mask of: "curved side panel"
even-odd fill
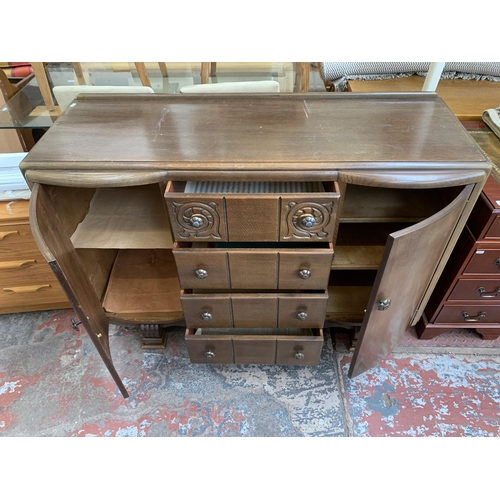
[[[72,306],[89,335],[110,373],[124,397],[128,397],[128,393],[116,371],[112,362],[109,344],[109,323],[99,299],[95,293],[83,266],[66,232],[62,229],[62,225],[52,201],[49,187],[42,184],[34,184],[30,202],[30,223],[35,240],[41,251],[66,294]]]
[[[27,169],[25,176],[27,181],[33,183],[48,184],[58,186],[76,186],[80,188],[113,187],[120,187],[135,186],[159,183],[166,180],[167,176],[167,172],[152,171],[148,172],[94,172],[76,171],[66,170],[62,176],[60,170],[31,170]]]
[[[382,187],[394,187],[414,189],[437,188],[457,186],[476,183],[483,183],[489,174],[489,170],[469,170],[465,171],[447,170],[437,170],[416,172],[410,169],[408,170],[395,170],[382,172],[370,171],[339,171],[339,181],[347,183],[367,186]]]

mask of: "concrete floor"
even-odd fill
[[[181,328],[171,331],[166,350],[142,350],[139,329],[112,326],[111,349],[115,365],[131,395],[127,400],[123,399],[84,330],[75,333],[69,322],[75,314],[70,310],[0,315],[0,436],[296,436],[325,437],[358,436],[500,436],[500,340],[484,341],[473,332],[457,331],[425,341],[418,341],[412,332],[408,332],[400,346],[377,367],[353,379],[346,377],[352,354],[347,347],[347,336],[341,332],[327,334],[319,366],[309,367],[250,365],[202,365],[190,364]]]

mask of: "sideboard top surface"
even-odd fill
[[[307,169],[380,168],[381,163],[409,164],[424,167],[443,166],[489,168],[486,158],[442,100],[435,93],[372,94],[327,93],[319,94],[173,95],[159,94],[137,95],[82,95],[55,123],[35,146],[20,166],[24,169],[165,169],[172,168],[214,170],[237,168],[252,170],[265,170],[275,165],[297,170]]]

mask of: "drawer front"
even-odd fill
[[[174,245],[173,254],[175,259],[180,285],[182,289],[192,289],[201,287],[211,289],[226,289],[230,288],[228,263],[226,253],[212,250],[184,249],[180,249]]]
[[[276,364],[285,365],[316,365],[319,363],[324,340],[322,329],[311,330],[314,335],[295,338],[279,338],[277,342]]]
[[[498,279],[477,279],[471,280],[463,279],[459,280],[447,300],[467,300],[490,301],[500,300],[500,278]]]
[[[278,305],[278,299],[276,295],[270,294],[266,296],[254,296],[247,294],[236,295],[231,296],[231,300],[234,322],[233,326],[236,328],[276,328],[278,325],[277,321]]]
[[[229,194],[184,193],[186,182],[169,182],[165,194],[173,234],[176,241],[226,241],[235,242],[258,241],[265,242],[288,241],[332,241],[335,224],[339,194],[337,184],[327,183],[333,191],[293,195],[276,193],[270,194]]]
[[[325,319],[328,293],[310,294],[244,294],[215,294],[181,293],[181,301],[186,323],[189,328],[315,328],[322,327]]]
[[[211,296],[192,294],[187,294],[181,293],[181,303],[186,323],[189,328],[229,328],[233,326],[231,311],[231,304],[229,296]]]
[[[274,364],[287,365],[315,365],[319,363],[323,341],[323,333],[321,329],[308,329],[288,331],[278,330],[261,331],[257,335],[254,330],[207,330],[211,333],[196,334],[201,331],[197,329],[187,329],[185,338],[191,362],[200,363]]]
[[[32,281],[29,285],[15,284],[6,284],[2,283],[0,290],[0,314],[17,312],[34,311],[46,309],[57,309],[70,307],[68,300],[57,281],[54,279],[52,280]]]
[[[18,252],[22,252],[23,256],[30,255],[34,253],[41,255],[32,235],[29,224],[21,224],[17,225],[10,225],[0,226],[0,260],[14,260],[14,255],[17,259]]]
[[[486,239],[491,238],[496,238],[496,239],[500,238],[500,216],[497,216],[493,221],[485,236]]]
[[[276,248],[262,249],[258,248],[226,250],[211,248],[213,249],[182,248],[176,242],[173,252],[175,257],[181,288],[188,289],[200,288],[209,289],[327,289],[333,255],[333,248],[331,244],[323,249],[282,249]]]
[[[320,294],[316,295],[309,295],[299,296],[293,297],[281,296],[279,300],[279,313],[278,324],[280,328],[301,328],[305,327],[312,328],[322,328],[326,317],[327,294]]]
[[[500,323],[500,307],[493,305],[477,305],[453,306],[445,305],[435,321],[435,324],[459,324],[465,327],[475,328],[483,324]]]
[[[195,335],[195,329],[188,329],[185,336],[186,344],[189,356],[192,363],[207,363],[211,364],[226,363],[234,363],[233,349],[233,345],[230,338],[214,338],[201,335]]]
[[[280,251],[279,260],[279,289],[327,289],[333,256],[333,248],[331,245],[328,251],[307,250],[301,251]]]
[[[300,197],[288,195],[281,197],[280,241],[333,241],[333,234],[336,221],[339,193],[316,193],[313,195]]]
[[[482,249],[477,249],[464,270],[464,274],[496,274],[500,275],[500,249]]]
[[[276,340],[274,337],[248,338],[242,336],[239,338],[233,338],[234,362],[238,364],[275,364],[276,354]]]

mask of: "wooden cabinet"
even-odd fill
[[[388,95],[324,94],[312,95],[218,95],[80,96],[20,164],[32,186],[31,221],[36,240],[124,396],[128,395],[112,362],[108,339],[108,323],[114,321],[164,325],[185,322],[188,351],[193,362],[314,364],[319,361],[324,327],[339,321],[361,323],[361,334],[349,373],[352,377],[374,366],[396,346],[408,327],[418,322],[492,166],[436,94]]]
[[[494,339],[500,335],[500,186],[494,177],[490,175],[472,211],[465,227],[422,317],[417,325],[418,338],[427,339],[457,328],[472,328],[485,339]]]
[[[0,314],[64,308],[69,307],[67,298],[37,246],[31,232],[28,217],[28,210],[29,202],[25,200],[0,201],[0,281],[1,285],[0,294]]]

